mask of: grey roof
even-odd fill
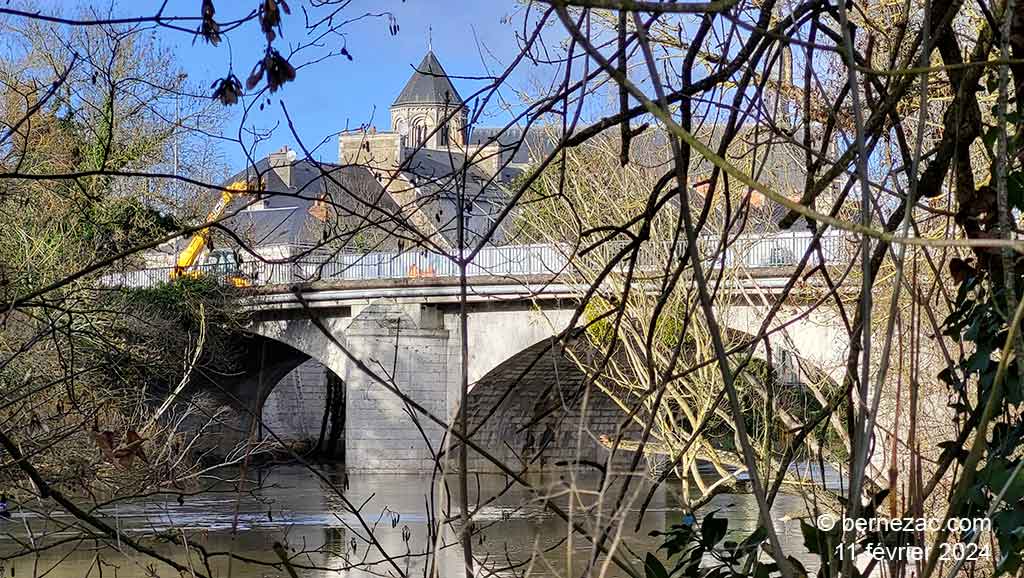
[[[416,195],[415,202],[419,211],[432,222],[433,226],[454,246],[458,240],[457,217],[458,193],[463,191],[467,204],[467,239],[469,243],[474,243],[500,212],[508,198],[497,179],[489,176],[476,165],[466,165],[465,155],[452,151],[419,149],[405,161],[402,170],[403,175],[415,188]]]
[[[534,124],[525,129],[518,126],[496,127],[476,127],[472,129],[469,139],[469,145],[487,145],[497,141],[504,155],[511,155],[509,162],[515,164],[529,164],[550,153],[556,147],[557,139],[553,133],[554,128],[543,125]]]
[[[352,221],[362,226],[375,223],[384,228],[394,227],[393,216],[397,217],[401,211],[390,195],[385,192],[369,169],[359,166],[343,166],[300,159],[291,164],[290,186],[286,186],[284,182],[270,166],[268,159],[264,158],[231,178],[227,182],[262,179],[266,193],[259,208],[242,208],[253,201],[251,197],[238,196],[229,204],[228,212],[238,211],[222,223],[248,245],[254,247],[283,244],[319,242],[325,226],[336,228],[341,222]],[[330,212],[328,222],[323,222],[313,217],[310,211],[320,198],[330,197]],[[219,192],[214,190],[211,195],[211,206]]]
[[[392,106],[411,104],[439,104],[462,105],[463,101],[438,60],[432,51],[428,51],[394,102]]]
[[[300,241],[305,220],[297,207],[285,207],[250,210],[242,211],[230,218],[225,220],[225,225],[229,228],[245,242],[247,246],[254,247],[273,245],[287,244]]]
[[[414,185],[430,194],[447,193],[454,196],[460,188],[470,198],[499,194],[494,186],[498,180],[490,177],[475,165],[466,166],[466,155],[453,151],[418,149],[403,163],[403,172]]]

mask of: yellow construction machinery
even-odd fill
[[[178,255],[175,266],[169,274],[172,280],[184,277],[197,278],[205,272],[195,267],[201,256],[208,253],[206,260],[207,265],[213,265],[212,270],[218,274],[223,275],[226,281],[237,287],[248,287],[252,283],[241,274],[237,256],[233,251],[225,250],[208,251],[210,233],[210,228],[206,227],[196,232],[185,249]],[[207,223],[213,222],[221,218],[231,201],[236,195],[244,193],[249,189],[245,181],[237,181],[228,186],[227,190],[223,191],[217,204],[210,212],[206,218]]]

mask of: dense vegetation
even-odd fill
[[[155,421],[156,407],[183,377],[183,365],[198,347],[209,361],[225,340],[207,336],[206,325],[225,318],[223,289],[204,281],[187,280],[148,291],[124,292],[96,284],[102,275],[141,265],[138,249],[178,230],[170,211],[183,204],[182,189],[154,188],[148,179],[119,180],[107,173],[146,170],[165,162],[175,135],[155,106],[169,83],[181,83],[169,55],[142,34],[111,28],[72,31],[40,23],[27,23],[20,29],[7,22],[3,30],[10,42],[0,63],[7,86],[0,114],[9,128],[1,160],[4,171],[25,176],[0,182],[0,265],[5,303],[19,298],[18,308],[6,311],[0,347],[5,362],[0,367],[0,421],[56,489],[72,494],[130,495],[179,476],[194,465],[180,451],[187,440],[175,432],[183,416]],[[89,60],[70,71],[61,90],[40,81],[66,58]],[[16,468],[0,468],[5,490],[18,496],[30,490]],[[27,111],[32,111],[31,122],[18,124]],[[59,179],[33,178],[53,174],[70,175]],[[145,439],[148,454],[132,439]],[[186,404],[174,412],[190,412]]]

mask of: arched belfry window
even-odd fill
[[[401,146],[405,146],[408,139],[408,128],[406,122],[404,118],[399,118],[395,123],[394,129],[400,136]]]
[[[420,147],[425,145],[427,136],[427,127],[424,119],[420,118],[413,121],[411,133],[413,147]]]
[[[446,122],[439,130],[439,138],[440,146],[445,147],[449,146],[449,126]]]

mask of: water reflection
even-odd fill
[[[427,476],[365,475],[350,477],[344,498],[307,471],[297,467],[281,467],[262,475],[249,492],[212,492],[178,501],[177,494],[101,509],[103,517],[143,543],[189,569],[184,575],[261,577],[288,576],[273,548],[276,542],[285,547],[301,577],[407,575],[463,576],[462,551],[452,527],[442,521],[459,517],[454,482],[449,491]],[[567,532],[567,524],[544,505],[549,499],[591,533],[612,525],[611,541],[621,558],[633,562],[661,544],[648,534],[679,522],[683,516],[670,492],[658,490],[641,520],[639,509],[647,493],[646,481],[636,481],[624,498],[630,509],[625,518],[611,519],[621,480],[600,494],[595,476],[572,479],[552,475],[530,479],[539,492],[532,493],[497,476],[475,476],[470,482],[470,504],[478,504],[473,518],[479,533],[474,541],[474,554],[491,575],[578,575],[592,561],[593,545],[581,536]],[[28,545],[47,546],[39,554],[3,560],[1,576],[47,576],[55,578],[110,576],[125,578],[179,575],[172,567],[137,554],[123,545],[83,538],[71,518],[60,514],[47,521],[41,516],[21,511],[0,528],[0,555],[6,558]],[[757,527],[757,508],[751,496],[719,495],[708,505],[730,519],[730,530],[739,540]],[[802,540],[798,527],[778,524],[786,551],[800,552]],[[798,497],[781,496],[775,506],[776,518],[803,509]],[[331,482],[342,488],[345,481],[337,472],[328,472]],[[183,540],[205,554],[184,555]],[[625,572],[609,564],[607,576],[626,576]],[[344,500],[356,506],[360,515],[350,512]]]

